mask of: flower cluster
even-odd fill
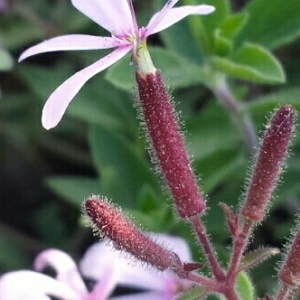
[[[140,299],[167,300],[171,300],[180,292],[190,286],[186,281],[175,278],[166,272],[159,274],[153,270],[151,271],[145,269],[135,262],[130,262],[121,251],[112,249],[107,240],[96,243],[89,248],[80,262],[78,269],[72,258],[65,252],[55,249],[46,250],[39,254],[35,260],[34,265],[35,271],[24,270],[6,273],[0,279],[0,299],[7,300],[40,300],[49,299],[50,296],[65,300],[103,300],[107,299],[126,300]],[[184,240],[174,237],[159,234],[152,236],[156,242],[163,243],[172,249],[176,250],[178,256],[185,261],[191,261],[191,256],[188,247]],[[116,296],[109,298],[117,286],[122,286],[131,288],[141,292],[124,296]],[[45,269],[45,267],[51,267],[56,273],[55,278],[39,273]],[[96,282],[91,291],[88,290],[81,276]]]

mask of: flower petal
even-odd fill
[[[122,285],[159,291],[166,291],[170,285],[170,281],[174,281],[173,277],[167,272],[160,272],[153,270],[151,272],[143,267],[140,262],[133,262],[131,258],[126,258],[122,252],[114,249],[104,241],[95,244],[90,247],[80,262],[79,267],[84,276],[98,280],[102,280],[105,276],[104,271],[107,265],[112,265],[118,269],[119,275],[118,283]],[[161,234],[153,234],[153,239],[176,252],[183,261],[191,261],[191,254],[185,241],[177,237],[173,237]]]
[[[68,79],[53,92],[47,101],[43,109],[42,118],[42,123],[45,129],[49,129],[55,127],[60,121],[63,115],[69,104],[81,88],[86,82],[88,80],[95,75],[108,67],[114,63],[119,60],[124,56],[131,50],[132,46],[125,47],[119,48],[103,58],[84,69],[78,72]]]
[[[167,248],[176,253],[183,262],[190,262],[192,259],[191,252],[187,243],[185,240],[179,237],[172,236],[164,234],[157,234],[153,237],[157,236],[157,242]]]
[[[155,28],[161,21],[165,16],[178,1],[179,0],[168,0],[168,1],[161,10],[152,17],[149,22],[146,28],[147,28],[148,31],[147,34],[148,35],[152,34],[152,32]]]
[[[155,300],[171,300],[175,299],[175,296],[173,295],[169,295],[169,297],[166,297],[164,294],[156,292],[144,292],[146,293],[142,293],[130,294],[126,296],[122,296],[114,297],[110,298],[110,300],[150,300],[148,299]]]
[[[62,282],[70,287],[80,295],[86,295],[88,292],[82,279],[80,275],[76,265],[72,258],[66,253],[62,251],[55,249],[50,249],[40,253],[35,259],[34,266],[35,270],[39,271],[43,271],[46,266],[52,267],[57,273],[56,278],[58,281]]]
[[[169,27],[189,15],[203,15],[208,14],[214,11],[216,9],[212,6],[208,5],[198,5],[196,6],[186,6],[178,7],[168,10],[167,12],[162,19],[158,23],[157,21],[160,16],[161,12],[159,12],[152,17],[149,22],[147,26],[148,32],[147,30],[147,35],[150,35],[161,31]]]
[[[124,0],[91,0],[87,1],[77,0],[72,0],[72,4],[81,12],[89,18],[113,34],[117,36],[126,33],[128,34],[133,32],[134,28],[131,13],[129,7],[128,2]]]
[[[158,272],[154,271],[155,275],[146,270],[142,267],[140,262],[133,263],[131,258],[126,258],[122,252],[113,248],[106,240],[93,245],[89,248],[80,262],[79,267],[83,275],[86,277],[101,281],[106,276],[105,271],[109,265],[118,271],[118,282],[116,283],[134,287],[159,290],[162,289],[162,282]]]
[[[17,271],[4,274],[0,279],[0,299],[19,300],[50,300],[50,296],[56,297],[60,299],[67,300],[79,300],[82,298],[74,292],[71,288],[56,280],[46,275],[31,271]]]
[[[89,295],[91,299],[95,299],[100,300],[108,299],[109,297],[116,287],[118,282],[119,277],[119,273],[117,268],[116,268],[114,264],[107,264],[102,270],[104,276],[102,276],[101,280],[98,280],[93,289],[90,293]]]
[[[87,35],[79,34],[72,34],[70,35],[66,35],[53,38],[40,43],[24,51],[19,58],[19,62],[26,58],[37,54],[56,51],[77,50],[94,50],[111,48],[119,46],[115,39],[108,37],[103,37]]]

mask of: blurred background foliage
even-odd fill
[[[90,80],[74,99],[61,123],[54,129],[47,131],[42,128],[40,121],[42,106],[53,90],[76,71],[106,55],[108,51],[58,52],[37,55],[18,65],[18,56],[28,47],[45,39],[68,33],[84,33],[98,35],[107,35],[104,29],[95,24],[75,9],[68,0],[0,0],[0,175],[0,273],[13,269],[31,268],[32,259],[42,249],[53,247],[64,249],[77,259],[94,239],[90,229],[84,226],[81,216],[81,204],[86,197],[92,194],[104,195],[123,208],[124,213],[130,215],[146,230],[181,235],[189,241],[196,259],[203,260],[188,227],[174,216],[169,197],[161,181],[159,171],[155,172],[147,153],[144,131],[140,126],[133,99],[137,96],[134,79],[134,68],[130,66],[130,55]],[[300,8],[300,0],[271,0],[180,0],[180,5],[202,3],[214,5],[217,11],[208,16],[188,18],[161,33],[150,38],[148,42],[153,61],[161,71],[169,88],[181,121],[182,130],[202,191],[207,197],[208,210],[205,216],[208,231],[224,267],[228,258],[230,240],[223,214],[217,203],[223,202],[236,208],[244,190],[245,177],[249,177],[250,152],[236,125],[215,96],[219,80],[225,80],[242,108],[241,113],[250,116],[257,134],[263,129],[274,108],[287,102],[300,110]],[[256,229],[250,249],[265,245],[281,247],[289,233],[300,205],[300,136],[296,130],[291,154],[286,163],[286,170],[264,223]],[[273,291],[276,257],[262,264],[250,274],[263,293]],[[153,13],[162,7],[166,0],[136,0],[134,3],[140,24],[146,24]]]

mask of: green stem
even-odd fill
[[[240,132],[243,138],[248,150],[251,154],[255,153],[258,147],[258,140],[256,132],[252,121],[249,115],[242,111],[242,107],[240,103],[237,102],[230,90],[225,80],[220,80],[212,90],[220,102],[228,112],[232,120]]]

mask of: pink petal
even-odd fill
[[[126,296],[122,296],[114,297],[110,298],[110,300],[147,300],[151,299],[152,300],[172,300],[177,298],[173,295],[169,297],[167,297],[164,295],[160,293],[156,292],[146,292],[144,293],[130,294]]]
[[[57,273],[56,279],[70,287],[74,290],[81,295],[86,295],[88,292],[82,279],[80,275],[76,265],[72,258],[66,253],[62,251],[54,249],[49,249],[39,254],[35,260],[34,265],[35,270],[41,271],[47,266],[52,267]]]
[[[92,77],[103,70],[107,68],[114,63],[119,60],[124,56],[131,50],[132,46],[125,47],[119,48],[98,61],[94,63],[86,68],[78,72],[67,80],[54,91],[48,99],[43,109],[42,118],[42,123],[45,129],[49,129],[55,127],[59,123],[69,104],[84,84]]]
[[[179,237],[172,236],[164,234],[158,234],[154,235],[154,240],[156,235],[157,237],[157,242],[167,248],[171,250],[177,254],[183,262],[190,262],[192,259],[191,252],[187,243],[185,240]]]
[[[91,0],[87,1],[77,0],[72,0],[72,4],[81,12],[89,18],[113,34],[117,36],[126,33],[132,33],[134,29],[131,13],[128,4],[126,0]]]
[[[189,15],[203,15],[208,14],[214,11],[216,9],[212,6],[208,5],[199,5],[195,6],[186,6],[178,7],[168,10],[161,21],[157,23],[157,21],[160,16],[161,12],[159,12],[152,17],[147,26],[148,32],[147,30],[147,35],[150,35],[161,31],[171,26],[179,21]]]
[[[53,38],[40,43],[28,49],[22,53],[19,59],[19,62],[26,58],[37,54],[55,51],[78,50],[94,50],[112,48],[118,46],[116,40],[110,37],[103,37],[87,35],[77,34],[70,35],[66,35]]]
[[[118,276],[116,284],[122,284],[140,288],[152,289],[159,290],[163,288],[160,274],[156,270],[151,274],[149,270],[145,270],[142,266],[140,262],[134,262],[131,257],[126,257],[126,254],[118,250],[115,250],[111,245],[107,244],[107,241],[103,241],[93,245],[89,248],[80,262],[79,267],[83,275],[86,277],[102,281],[106,276],[106,270],[108,266],[112,266]]]
[[[93,299],[101,300],[108,299],[111,293],[113,292],[117,285],[119,276],[119,273],[117,269],[114,264],[107,264],[106,266],[102,268],[103,274],[102,278],[98,281],[89,295],[89,298],[86,300],[95,300]]]
[[[153,16],[147,26],[148,31],[148,35],[152,34],[152,32],[154,29],[161,21],[165,16],[178,1],[179,0],[168,0],[167,2],[161,10]]]
[[[105,242],[100,242],[91,246],[87,251],[80,263],[80,270],[84,276],[98,280],[102,280],[105,276],[105,271],[107,265],[111,265],[118,270],[119,277],[117,282],[120,284],[127,285],[133,287],[149,289],[159,291],[166,291],[170,285],[170,281],[174,280],[170,274],[166,272],[159,272],[155,270],[150,271],[144,268],[141,263],[125,256],[125,254],[120,251],[112,249],[112,247]],[[159,243],[176,252],[183,261],[191,261],[191,255],[188,247],[185,241],[177,237],[173,237],[161,234],[153,234],[153,239],[158,241]]]
[[[0,278],[0,299],[11,300],[50,300],[50,296],[56,297],[60,299],[67,300],[79,300],[82,298],[74,292],[71,288],[56,280],[43,274],[38,273],[31,271],[16,271],[7,273]]]

